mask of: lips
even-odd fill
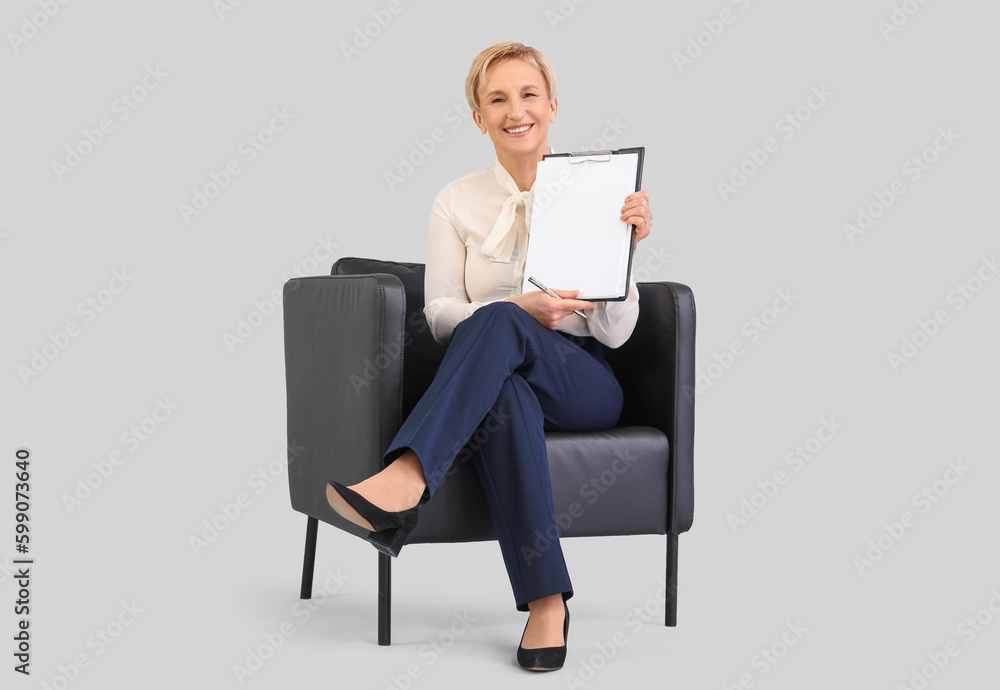
[[[534,125],[533,123],[529,124],[521,125],[514,127],[504,128],[504,131],[508,134],[512,136],[522,136],[528,133]]]

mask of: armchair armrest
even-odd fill
[[[693,521],[693,461],[695,380],[695,342],[696,314],[693,293],[688,286],[672,282],[638,283],[640,294],[639,318],[632,335],[619,349],[604,348],[605,357],[612,367],[624,391],[624,407],[619,426],[649,426],[661,429],[669,440],[670,470],[668,485],[668,531],[675,535],[689,530]]]
[[[283,297],[288,441],[303,449],[287,469],[293,509],[353,531],[354,526],[337,516],[326,501],[324,486],[334,477],[345,484],[353,484],[382,469],[381,457],[401,424],[405,296],[400,279],[388,274],[363,275],[323,276],[292,279],[285,283]]]

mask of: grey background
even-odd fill
[[[960,311],[947,295],[1000,251],[993,197],[998,179],[997,4],[985,2],[895,2],[917,12],[887,37],[879,27],[894,13],[894,2],[521,2],[409,2],[349,61],[342,51],[388,3],[245,2],[221,16],[212,3],[71,2],[17,47],[10,40],[43,11],[38,3],[16,0],[3,10],[0,211],[0,274],[3,296],[3,437],[2,638],[13,636],[13,455],[18,446],[32,449],[33,676],[15,675],[5,642],[4,687],[61,687],[77,654],[89,663],[69,687],[130,687],[139,682],[241,687],[233,669],[270,638],[282,644],[244,686],[344,683],[354,687],[606,687],[643,678],[693,688],[752,687],[912,687],[913,675],[952,641],[958,653],[928,686],[959,689],[996,676],[997,625],[984,624],[972,640],[956,626],[1000,601],[1000,558],[994,545],[999,281],[988,282]],[[493,146],[460,111],[466,70],[481,48],[514,39],[542,49],[557,71],[561,108],[549,140],[558,152],[606,144],[647,147],[644,186],[651,194],[653,233],[636,247],[637,279],[681,281],[693,287],[698,305],[698,367],[718,375],[698,394],[695,527],[681,539],[679,627],[666,629],[658,601],[664,546],[659,536],[564,541],[576,592],[566,669],[530,679],[512,661],[525,618],[516,612],[496,543],[412,547],[394,563],[394,645],[375,646],[375,553],[365,542],[328,527],[320,531],[316,587],[338,570],[343,584],[307,621],[296,607],[305,518],[289,509],[284,468],[284,391],[280,308],[258,307],[288,276],[329,272],[323,241],[339,254],[424,262],[429,205],[443,184],[494,162]],[[850,242],[843,228],[897,178],[908,189],[864,235]],[[233,158],[243,171],[189,224],[178,208]],[[715,186],[770,136],[779,147],[739,191],[724,200]],[[894,371],[887,357],[941,308],[949,319],[911,361]],[[916,521],[878,562],[860,571],[854,560],[908,510]],[[237,151],[241,142],[267,124],[275,107],[295,117],[251,163]],[[843,428],[798,472],[784,458],[831,417]],[[726,520],[780,469],[790,480],[740,529]],[[778,119],[806,104],[813,85],[833,94],[789,140],[776,131]],[[948,128],[961,137],[916,181],[902,167]],[[52,170],[106,116],[115,128],[69,175]],[[385,178],[437,128],[445,140],[394,190]],[[249,502],[214,542],[196,552],[190,542],[242,492]],[[18,373],[71,320],[80,331],[36,377]],[[725,9],[733,21],[683,70],[674,58]],[[123,121],[114,102],[157,66],[166,76]],[[925,514],[911,498],[943,477],[951,461],[969,468]],[[82,504],[68,508],[64,500],[116,450],[123,459]],[[798,299],[755,341],[743,325],[771,307],[781,289]],[[160,399],[177,407],[138,447],[121,438],[152,412]],[[102,297],[115,269],[133,278],[89,323],[77,305]],[[428,642],[450,643],[448,628],[463,611],[475,619],[441,655],[428,653]],[[745,347],[727,370],[708,369],[735,342]],[[133,599],[143,611],[122,631],[112,624]],[[257,326],[243,343],[225,341],[255,311]],[[797,622],[808,631],[783,650],[782,632]],[[784,655],[764,672],[757,654],[772,646]],[[632,609],[655,610],[649,625],[627,625]],[[108,627],[119,636],[105,649],[87,642]]]

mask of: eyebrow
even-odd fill
[[[503,95],[506,93],[502,90],[498,89],[494,89],[486,94],[486,98],[499,94],[499,95]],[[523,86],[521,90],[532,90],[536,91],[540,90],[540,87],[531,84]]]

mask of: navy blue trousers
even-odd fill
[[[411,448],[420,459],[429,494],[433,495],[459,453],[465,449],[472,458],[491,509],[491,514],[518,610],[528,611],[527,602],[558,593],[568,600],[573,590],[559,541],[544,436],[544,430],[569,431],[612,429],[622,414],[622,390],[594,337],[581,338],[546,328],[517,304],[503,301],[487,304],[457,325],[445,355],[432,382],[402,426],[382,458],[386,464]]]

